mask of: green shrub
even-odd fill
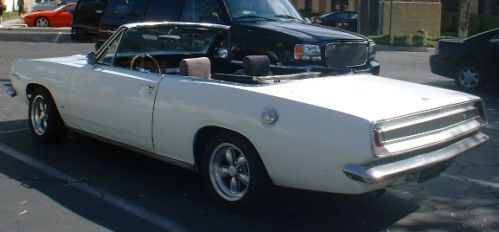
[[[492,16],[482,15],[481,18],[481,23],[479,31],[482,32],[490,30],[499,27],[499,16]]]
[[[441,21],[441,31],[444,32],[448,32],[452,31],[453,23],[453,17],[452,13],[446,12],[442,12]]]

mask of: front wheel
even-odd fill
[[[229,133],[223,133],[213,137],[204,150],[202,168],[203,181],[211,197],[217,202],[223,206],[232,210],[245,211],[253,209],[262,202],[264,196],[270,189],[271,184],[264,166],[257,152],[250,142],[243,138],[237,135]]]
[[[35,22],[35,26],[38,27],[49,27],[49,22],[47,18],[41,17],[39,18],[37,18]]]
[[[463,62],[457,70],[455,80],[457,86],[461,89],[467,91],[477,91],[483,89],[487,83],[486,82],[486,74],[484,68],[477,64],[472,62]]]
[[[32,134],[36,141],[44,143],[50,143],[59,141],[65,136],[66,129],[55,104],[48,91],[42,88],[36,88],[31,95],[29,109],[29,121],[30,127]]]

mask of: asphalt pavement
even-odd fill
[[[5,231],[178,231],[499,231],[499,120],[499,96],[497,89],[492,87],[480,94],[485,101],[490,123],[484,131],[492,138],[487,144],[461,157],[442,175],[426,183],[405,185],[388,189],[381,197],[370,195],[356,197],[285,189],[276,189],[273,199],[266,207],[254,213],[242,214],[226,211],[210,201],[205,193],[199,175],[105,143],[71,133],[62,143],[54,145],[41,145],[34,142],[27,128],[27,106],[18,99],[8,97],[0,86],[0,230]],[[90,43],[75,43],[69,40],[66,34],[47,33],[38,38],[30,32],[15,33],[0,31],[0,84],[8,85],[8,70],[15,59],[28,58],[54,57],[90,52],[94,46]],[[446,88],[455,89],[453,81],[433,74],[429,71],[428,58],[431,52],[416,52],[382,51],[377,54],[382,67],[381,76]]]

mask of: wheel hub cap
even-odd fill
[[[42,96],[36,96],[34,100],[32,101],[31,112],[30,111],[31,117],[31,123],[35,133],[38,135],[42,135],[46,132],[48,124],[48,116],[49,116],[47,112],[47,104],[45,100]]]
[[[472,88],[478,85],[479,81],[479,74],[477,70],[473,67],[465,67],[460,71],[459,76],[459,80],[462,86],[463,86],[467,88]]]
[[[236,201],[244,197],[250,183],[250,168],[245,155],[239,148],[232,144],[224,143],[216,147],[213,151],[210,161],[209,172],[212,185],[217,193],[223,198],[229,201]]]

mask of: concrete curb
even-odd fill
[[[61,32],[66,33],[64,32],[70,33],[71,29],[72,28],[45,28],[27,27],[9,27],[7,28],[3,27],[5,28],[0,28],[0,31],[8,31],[27,32],[39,32],[43,33],[50,32],[57,32],[55,33]]]
[[[377,44],[376,47],[377,51],[397,51],[416,52],[434,52],[435,50],[435,48],[417,47],[409,47],[395,46],[381,45]]]
[[[48,28],[28,27],[24,23],[21,19],[11,19],[13,20],[8,20],[3,22],[3,28],[0,28],[0,31],[11,31],[32,32],[70,32],[71,28],[70,27],[58,28],[52,28],[48,27]]]

